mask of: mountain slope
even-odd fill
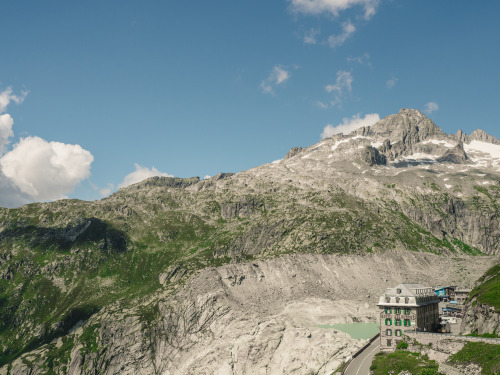
[[[304,297],[292,280],[300,275],[306,279],[300,264],[310,262],[316,279],[305,282],[310,293],[321,283],[342,283],[353,293],[370,294],[369,300],[378,293],[376,288],[358,279],[351,288],[346,275],[340,279],[333,275],[358,257],[371,261],[381,275],[377,287],[383,288],[410,275],[422,282],[436,277],[441,282],[471,284],[492,263],[491,255],[498,254],[500,234],[498,207],[500,188],[500,146],[498,140],[479,131],[470,134],[446,135],[429,119],[416,110],[402,110],[370,127],[359,129],[349,135],[337,135],[305,149],[295,148],[282,160],[233,175],[224,173],[207,180],[156,177],[123,189],[108,198],[93,203],[74,200],[32,204],[16,209],[0,209],[0,365],[3,369],[32,367],[41,374],[49,369],[79,373],[124,371],[107,362],[125,356],[131,360],[128,371],[147,364],[160,373],[182,367],[187,371],[201,365],[189,361],[194,349],[214,344],[217,326],[220,336],[250,334],[242,346],[262,346],[261,353],[247,364],[275,366],[266,346],[283,341],[284,334],[302,332],[284,312]],[[339,337],[330,332],[318,346],[316,370],[353,351],[356,345],[344,337],[341,346],[330,344]],[[373,309],[338,291],[330,295],[327,288],[319,288],[321,303],[342,298],[350,308],[343,312],[346,321],[354,318],[349,309],[359,310],[362,319],[373,319]],[[247,285],[250,277],[260,282],[238,298],[215,281],[221,279],[232,287]],[[383,275],[384,258],[398,263],[401,274]],[[227,263],[243,263],[247,269],[224,276],[211,270],[228,270]],[[271,306],[272,312],[261,311],[251,302],[251,293],[263,293],[262,304]],[[282,279],[272,281],[271,274],[249,272],[267,267],[285,272]],[[272,330],[253,337],[247,329],[260,321]],[[214,358],[230,349],[224,344],[214,353],[213,369],[224,364]],[[214,290],[203,290],[193,286],[201,276]],[[255,310],[247,325],[241,305]],[[291,341],[287,341],[286,352],[301,352]],[[416,264],[427,261],[427,267],[416,267],[406,259],[415,259]],[[279,266],[271,264],[281,259],[293,259]],[[290,368],[303,356],[290,357]],[[283,330],[282,321],[291,325],[291,331]],[[320,272],[323,262],[332,272]],[[224,334],[224,324],[235,328]],[[369,272],[369,264],[362,262],[364,269]],[[451,262],[457,267],[445,268]]]

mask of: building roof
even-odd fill
[[[421,284],[410,284],[402,283],[393,288],[387,288],[386,292],[380,297],[378,305],[379,307],[396,305],[407,306],[418,306],[440,302],[433,288],[425,286]]]
[[[424,286],[421,284],[400,284],[393,288],[387,288],[385,295],[389,296],[408,297],[414,297],[418,296],[435,294],[434,289],[429,287]]]

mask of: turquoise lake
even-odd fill
[[[347,323],[343,324],[319,325],[316,327],[327,329],[333,329],[344,332],[348,334],[355,339],[369,339],[379,332],[380,327],[378,323]]]

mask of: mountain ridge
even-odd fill
[[[351,311],[359,311],[362,321],[373,321],[375,312],[357,299],[365,294],[367,303],[376,303],[378,289],[409,275],[421,282],[434,277],[441,283],[451,282],[470,285],[498,258],[500,238],[500,156],[496,157],[497,144],[480,133],[463,141],[446,134],[418,111],[406,110],[381,120],[374,128],[359,129],[348,135],[336,135],[304,149],[294,148],[283,159],[234,174],[220,174],[209,179],[154,177],[122,189],[101,201],[64,200],[47,203],[34,203],[15,209],[0,209],[0,373],[44,373],[46,368],[56,373],[131,373],[143,368],[162,374],[180,367],[186,375],[193,369],[215,372],[232,366],[250,374],[257,364],[274,368],[282,350],[275,343],[284,342],[291,370],[295,361],[306,366],[308,356],[314,356],[313,370],[332,370],[360,344],[334,332],[322,333],[293,319],[293,311],[308,316],[321,305],[331,312],[337,298],[350,308],[337,312],[345,322],[359,318]],[[351,286],[346,270],[354,264],[377,281],[376,286],[367,284],[359,277]],[[309,332],[318,335],[316,352],[306,351]],[[209,363],[193,353],[208,349]],[[400,135],[387,137],[391,123]],[[296,348],[290,338],[305,334]],[[221,360],[232,353],[246,359]],[[315,296],[308,303],[302,302],[306,292]],[[392,276],[382,274],[389,260]],[[342,288],[357,296],[351,301]],[[252,294],[263,295],[259,303]],[[118,362],[128,363],[122,370]]]

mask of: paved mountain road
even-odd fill
[[[351,361],[347,368],[345,372],[346,375],[369,375],[370,373],[369,369],[372,363],[372,361],[376,353],[380,352],[380,339],[378,338],[359,355]]]

